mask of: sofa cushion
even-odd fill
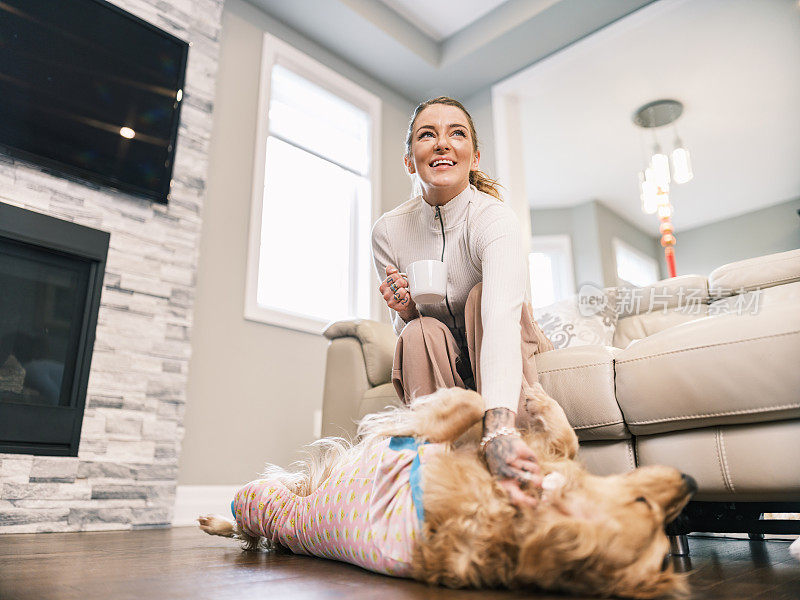
[[[691,308],[679,307],[674,307],[647,313],[639,314],[627,317],[618,321],[613,341],[614,346],[620,348],[626,348],[631,342],[648,337],[661,331],[680,324],[689,322],[707,316],[708,306],[705,302]]]
[[[778,304],[793,304],[800,307],[800,281],[767,288],[761,288],[721,298],[712,302],[708,307],[708,314],[713,315],[733,313],[740,314],[757,314],[760,310],[769,308]]]
[[[714,427],[649,436],[636,436],[636,453],[640,466],[662,464],[674,467],[694,477],[700,489],[693,499],[708,501],[782,501],[796,501],[800,494],[800,435],[800,419],[760,424]]]
[[[602,476],[626,473],[632,471],[636,468],[636,463],[632,439],[613,441],[591,441],[581,442],[578,453],[578,458],[592,474]]]
[[[616,364],[616,388],[617,398],[629,429],[635,435],[650,434],[717,425],[800,418],[800,311],[795,304],[777,303],[754,314],[731,313],[712,316],[675,326],[633,343],[618,354]]]
[[[696,275],[687,275],[660,281],[646,287],[622,287],[618,289],[617,302],[619,316],[613,342],[614,347],[625,348],[634,340],[641,339],[678,324],[701,318],[707,315],[708,293],[707,281],[704,277]]]
[[[622,414],[615,398],[614,373],[614,357],[619,350],[609,346],[580,346],[536,354],[536,363],[541,384],[547,393],[553,397],[564,409],[570,423],[575,429],[580,440],[608,440],[625,439],[631,437],[624,423]]]
[[[712,297],[722,297],[733,294],[738,290],[749,290],[774,286],[793,282],[800,281],[800,249],[753,258],[728,264],[715,269],[709,276],[709,291]]]
[[[708,287],[707,280],[699,275],[686,275],[678,277],[662,280],[644,287],[619,287],[617,293],[617,305],[620,320],[629,317],[646,313],[659,311],[669,308],[677,308],[699,304],[706,304],[708,300]]]
[[[358,339],[362,347],[368,380],[372,386],[377,386],[390,381],[393,356],[397,338],[391,325],[366,319],[337,321],[329,325],[324,332],[324,336],[330,340],[342,337],[354,337]]]

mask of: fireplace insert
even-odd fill
[[[9,205],[0,203],[0,452],[64,456],[77,456],[109,240],[108,233]]]

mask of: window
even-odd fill
[[[658,264],[654,258],[636,249],[617,238],[613,238],[612,242],[616,263],[617,276],[619,280],[641,287],[654,283],[660,279]]]
[[[532,306],[536,308],[547,306],[557,301],[575,294],[575,290],[571,246],[569,235],[553,235],[551,236],[533,236],[531,245],[532,251],[529,255],[529,262]]]
[[[378,204],[377,137],[380,115],[380,100],[345,78],[270,35],[264,35],[256,153],[248,258],[245,318],[320,334],[328,322],[339,319],[373,317],[370,301],[373,284],[369,237],[374,209]]]

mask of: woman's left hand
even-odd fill
[[[487,443],[484,450],[488,468],[493,475],[497,478],[499,483],[508,493],[512,503],[517,506],[535,506],[537,502],[536,498],[525,491],[531,487],[541,488],[542,482],[541,470],[532,449],[519,437],[502,435],[493,439]],[[513,427],[515,413],[506,409],[491,409],[485,413],[484,422],[484,435],[488,434],[502,427]]]

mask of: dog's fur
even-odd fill
[[[669,545],[663,526],[676,517],[691,495],[691,486],[678,470],[666,467],[643,467],[623,475],[600,477],[589,474],[574,458],[578,447],[577,439],[560,406],[537,385],[528,393],[528,414],[517,419],[526,442],[532,447],[544,474],[559,472],[566,482],[560,488],[543,492],[531,490],[540,500],[535,508],[516,508],[487,469],[477,450],[483,401],[477,393],[456,388],[443,390],[415,401],[410,407],[367,416],[358,428],[363,441],[352,447],[342,440],[320,440],[312,457],[299,472],[291,473],[271,467],[265,477],[279,477],[296,494],[307,495],[322,484],[337,463],[367,451],[379,439],[392,435],[409,436],[432,442],[450,442],[453,450],[427,461],[423,475],[424,526],[413,553],[413,578],[450,587],[529,587],[583,594],[648,598],[685,593],[685,578],[675,573],[668,558]],[[254,549],[260,544],[223,517],[199,517],[200,527],[209,534],[243,538],[245,548]]]

